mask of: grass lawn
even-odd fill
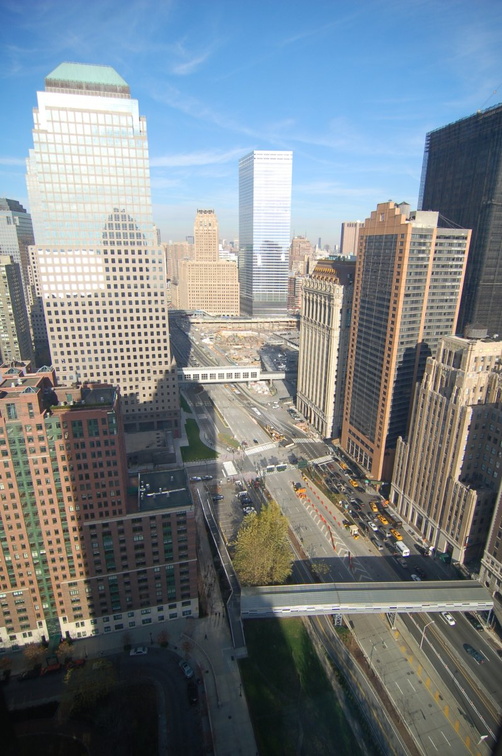
[[[287,756],[299,754],[303,756],[358,756],[362,753],[346,720],[301,620],[297,619],[281,620],[254,620],[246,622],[245,631],[249,656],[239,662],[260,756]]]
[[[218,455],[216,451],[208,447],[200,441],[199,428],[195,419],[187,419],[185,426],[187,437],[189,442],[189,446],[181,447],[182,458],[184,462],[195,461],[205,459],[216,459]]]
[[[182,409],[188,414],[192,414],[191,408],[183,394],[180,393],[180,401]]]

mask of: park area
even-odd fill
[[[273,756],[295,754],[303,756],[359,756],[370,751],[361,749],[315,651],[303,622],[299,619],[250,621],[244,625],[249,655],[239,663],[260,756]]]

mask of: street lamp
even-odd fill
[[[426,624],[423,629],[420,644],[420,649],[422,649],[423,642],[425,634],[425,632],[428,626],[435,623],[435,622],[436,621],[432,620]]]

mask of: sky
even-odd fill
[[[192,234],[196,209],[215,209],[222,239],[238,238],[238,159],[254,149],[293,150],[292,233],[333,246],[339,241],[341,221],[364,220],[380,201],[395,200],[417,206],[425,133],[502,101],[502,2],[495,0],[355,0],[350,3],[339,0],[139,0],[0,0],[0,195],[18,200],[29,210],[25,178],[25,160],[32,145],[32,110],[36,105],[36,92],[44,89],[44,77],[63,61],[111,65],[128,83],[148,124],[154,222],[160,227],[163,241],[179,241]]]

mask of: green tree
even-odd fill
[[[277,502],[271,501],[257,514],[248,515],[244,520],[234,544],[234,566],[242,585],[258,585],[283,584],[291,574],[293,558],[288,539],[288,521],[281,512]]]

